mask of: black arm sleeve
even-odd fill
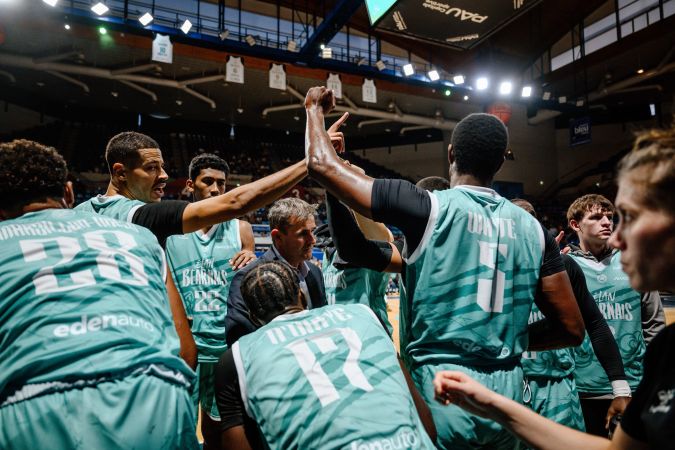
[[[607,323],[588,289],[583,271],[571,256],[561,255],[567,272],[588,334],[595,353],[600,363],[603,367],[610,381],[626,379],[622,359],[616,342]]]
[[[221,431],[240,425],[244,425],[245,408],[241,396],[236,367],[234,361],[232,350],[228,349],[221,357],[216,367],[215,376],[216,399],[221,421]]]
[[[431,211],[431,201],[429,192],[419,188],[406,180],[376,179],[373,184],[371,198],[371,210],[375,221],[394,225],[402,231],[405,237],[407,245],[407,256],[412,254],[420,243],[425,231]]]
[[[544,235],[545,244],[544,255],[540,272],[540,278],[561,272],[565,270],[565,266],[562,260],[559,247],[555,240],[555,238],[541,225]]]
[[[132,221],[133,223],[150,229],[157,238],[161,246],[164,247],[167,238],[172,235],[183,234],[183,213],[189,202],[171,200],[154,203],[149,203],[142,206],[135,212]]]
[[[389,265],[392,255],[391,247],[388,242],[370,240],[366,239],[348,208],[332,195],[327,192],[326,205],[329,231],[340,258],[357,267],[362,267],[377,271],[383,271]]]

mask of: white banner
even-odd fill
[[[329,73],[327,81],[327,88],[333,90],[334,94],[336,98],[341,99],[342,97],[342,86],[339,74]]]
[[[172,55],[173,53],[172,44],[168,35],[157,34],[153,41],[152,46],[152,60],[155,61],[172,64]]]
[[[364,82],[362,86],[362,101],[370,103],[377,103],[377,97],[376,88],[373,79],[364,79]]]
[[[275,89],[286,90],[286,76],[283,64],[272,64],[269,73],[269,87]]]
[[[244,84],[244,67],[241,61],[241,57],[230,56],[226,64],[226,81],[235,83]]]

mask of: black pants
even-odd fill
[[[608,434],[608,430],[605,427],[607,412],[612,401],[611,399],[587,399],[581,398],[580,401],[587,433],[607,438]]]

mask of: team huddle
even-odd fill
[[[138,132],[124,132],[110,139],[105,154],[111,178],[106,192],[76,206],[65,160],[53,148],[23,139],[0,145],[0,247],[0,448],[177,448],[200,448],[195,430],[200,415],[204,449],[353,449],[670,448],[673,443],[675,366],[668,357],[675,331],[665,323],[659,291],[675,291],[675,236],[675,131],[653,131],[641,137],[619,166],[617,204],[599,195],[584,195],[570,205],[567,219],[580,241],[560,251],[559,241],[541,225],[531,204],[523,199],[506,200],[490,188],[507,150],[508,132],[501,120],[489,114],[471,114],[456,125],[448,151],[450,181],[431,176],[415,185],[403,180],[373,179],[341,157],[346,147],[340,128],[348,113],[326,130],[324,117],[336,106],[333,92],[322,87],[307,91],[306,159],[276,173],[226,192],[229,165],[213,154],[197,155],[189,165],[187,187],[193,202],[162,200],[167,179],[158,143]],[[326,188],[327,224],[316,228],[314,205],[282,195],[308,175]],[[268,204],[272,247],[256,259],[251,224],[237,219]],[[395,348],[385,298],[390,277],[397,276],[400,290],[399,351]],[[309,262],[314,246],[324,250],[322,270]],[[404,237],[395,239],[385,224],[398,228]]]

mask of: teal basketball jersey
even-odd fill
[[[534,218],[489,188],[461,187],[430,193],[432,208],[428,224],[422,240],[412,255],[403,252],[407,259],[405,304],[400,307],[409,314],[405,328],[406,358],[412,361],[413,367],[423,364],[455,363],[471,366],[517,365],[523,352],[527,347],[527,325],[543,259],[544,236],[542,227]]]
[[[575,254],[570,254],[583,270],[588,287],[614,336],[622,357],[627,380],[632,390],[636,389],[642,377],[643,371],[642,366],[646,345],[643,336],[641,310],[641,294],[631,288],[628,277],[621,267],[619,251],[615,251],[600,262]],[[612,392],[611,386],[606,374],[596,357],[587,334],[581,345],[575,349],[575,377],[579,392],[603,394]]]
[[[219,357],[227,348],[225,341],[225,318],[227,310],[227,299],[231,281],[235,273],[229,262],[234,255],[241,250],[241,243],[238,220],[232,220],[212,226],[206,235],[200,231],[184,235],[177,235],[169,237],[166,244],[167,258],[172,276],[184,304],[187,315],[192,318],[192,331],[198,350],[198,362],[217,362]]]
[[[74,209],[80,211],[94,212],[105,216],[114,218],[122,221],[131,222],[137,209],[146,203],[136,200],[132,200],[120,195],[111,196],[99,195],[76,206]]]
[[[290,450],[295,449],[340,449],[385,448],[430,449],[434,447],[424,429],[402,372],[391,340],[371,310],[364,304],[336,305],[279,316],[262,328],[241,338],[232,349],[246,411],[258,424],[262,434],[270,449]]]
[[[144,368],[155,375],[189,386],[194,382],[194,372],[178,357],[179,345],[166,295],[164,254],[152,232],[138,226],[92,213],[68,210],[43,210],[0,223],[0,242],[3,250],[0,254],[0,321],[0,403],[12,403],[49,391],[88,386]]]
[[[549,379],[559,379],[564,378],[572,374],[575,366],[573,350],[569,348],[544,351],[527,351],[523,353],[522,366],[525,375],[529,377],[537,377]],[[544,316],[534,303],[528,322],[528,325],[541,320],[544,320]]]
[[[375,313],[386,327],[390,335],[393,333],[393,328],[388,318],[386,300],[386,290],[390,276],[389,274],[361,268],[339,269],[333,265],[337,257],[337,251],[333,251],[330,259],[325,252],[322,267],[327,303],[331,305],[354,304],[363,304],[369,306]]]

